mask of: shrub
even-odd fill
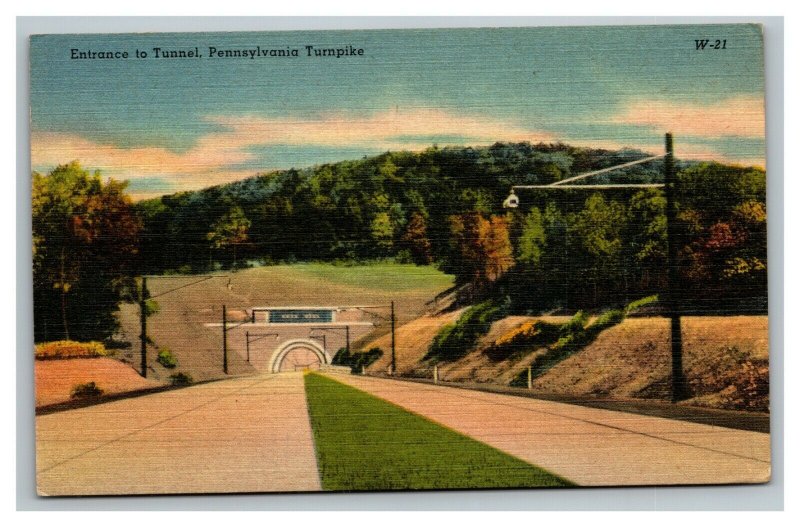
[[[334,365],[350,366],[352,373],[360,373],[362,369],[368,367],[383,355],[383,351],[379,347],[374,347],[365,352],[348,353],[347,348],[342,348],[338,350],[331,362]]]
[[[659,301],[659,295],[652,295],[632,302],[627,305],[625,309],[625,315],[628,315],[632,313],[645,306],[655,303]]]
[[[498,361],[516,357],[520,355],[552,343],[557,339],[560,331],[561,325],[540,321],[527,322],[497,338],[485,352],[490,359]]]
[[[561,337],[566,337],[583,331],[589,318],[588,314],[583,311],[578,311],[569,321],[559,327],[559,333]]]
[[[601,332],[622,322],[628,313],[650,303],[657,301],[657,296],[640,299],[629,304],[625,309],[615,309],[604,312],[593,322],[587,327],[588,315],[580,311],[568,322],[562,325],[558,330],[559,338],[551,344],[546,352],[536,357],[531,364],[533,378],[540,376],[554,366],[594,341]],[[527,373],[524,369],[512,382],[513,387],[527,384]]]
[[[94,381],[91,382],[80,384],[74,386],[71,392],[71,398],[92,398],[101,396],[104,393],[103,390],[98,387]]]
[[[507,315],[509,303],[507,298],[501,305],[491,300],[473,306],[466,310],[454,324],[448,324],[441,329],[434,338],[424,359],[437,361],[449,361],[456,360],[470,351],[475,345],[478,339],[489,331],[493,322]]]
[[[146,299],[144,305],[145,309],[145,313],[147,317],[157,314],[160,310],[160,306],[158,302],[152,299]]]
[[[80,358],[86,358],[107,356],[109,353],[103,344],[95,341],[87,342],[80,342],[64,340],[38,344],[35,348],[35,359],[42,360]]]
[[[188,374],[181,372],[169,376],[173,386],[185,386],[192,385],[193,381],[192,377]]]
[[[163,348],[158,352],[157,362],[166,368],[172,369],[177,366],[177,362],[171,352],[168,348]]]
[[[618,324],[622,322],[626,316],[626,312],[619,309],[606,311],[602,314],[591,324],[590,329],[598,333],[603,330]]]

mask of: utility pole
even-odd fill
[[[147,377],[147,306],[146,302],[148,293],[147,290],[147,277],[143,275],[139,302],[141,334],[140,332],[141,346],[141,374],[143,378]]]
[[[226,305],[223,304],[222,307],[222,333],[223,341],[223,370],[225,374],[228,374],[228,368],[227,345],[227,326]]]
[[[677,402],[687,397],[688,391],[682,363],[682,333],[680,311],[676,291],[679,281],[677,262],[678,258],[677,223],[677,211],[675,191],[676,179],[673,146],[673,138],[671,133],[667,133],[665,137],[665,144],[666,154],[664,162],[667,229],[668,261],[668,277],[666,306],[670,320],[670,331],[672,370],[671,378],[672,386],[672,401]]]
[[[391,323],[391,367],[392,375],[394,375],[396,371],[396,362],[395,339],[395,316],[394,301],[392,300],[390,304],[391,311],[390,315]]]
[[[676,292],[680,279],[678,271],[678,242],[676,193],[675,189],[677,182],[673,146],[673,136],[668,132],[665,136],[665,153],[577,175],[546,185],[514,185],[508,197],[502,205],[507,208],[518,208],[520,199],[515,193],[515,189],[572,190],[600,190],[646,188],[664,188],[666,200],[667,240],[667,287],[665,293],[664,304],[670,320],[670,333],[672,368],[671,381],[672,401],[676,402],[688,397],[689,393],[682,363],[682,338],[679,299]],[[604,184],[572,184],[576,181],[628,167],[650,162],[664,157],[664,183]]]
[[[181,277],[172,276],[150,275],[150,278],[157,279],[162,279],[189,278],[194,280],[193,282],[179,286],[173,288],[151,296],[147,287],[147,275],[142,275],[142,282],[139,301],[140,321],[140,325],[141,331],[140,335],[141,343],[141,375],[146,378],[147,376],[147,319],[148,315],[147,300],[152,299],[169,294],[175,291],[189,287],[214,278],[226,277],[229,275],[192,275]]]
[[[249,364],[250,362],[250,350],[249,345],[250,343],[249,336],[250,338],[249,331],[246,331],[246,360]]]

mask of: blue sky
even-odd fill
[[[611,148],[629,147],[660,151],[665,131],[674,132],[678,157],[764,165],[763,54],[759,27],[750,25],[658,26],[237,33],[132,34],[122,35],[50,35],[31,38],[31,116],[33,169],[43,171],[74,159],[109,176],[129,180],[133,196],[144,197],[242,179],[258,172],[355,158],[395,149],[420,150],[432,144],[479,145],[502,141],[560,141],[578,145]],[[299,49],[299,57],[209,58],[208,49]],[[150,58],[119,60],[70,60],[70,49],[85,51],[147,51]],[[363,47],[364,55],[338,58],[305,56],[307,44],[319,48]],[[180,50],[199,49],[202,59],[153,59],[153,47]],[[725,50],[696,51],[695,39],[726,40]]]

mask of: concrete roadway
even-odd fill
[[[41,495],[75,495],[308,491],[321,490],[301,372],[232,379],[37,417],[37,484]],[[415,383],[332,373],[331,377],[370,393],[582,485],[637,485],[766,482],[770,474],[769,434],[758,433],[539,400]]]
[[[547,401],[402,381],[336,374],[333,378],[372,394],[577,483],[588,486],[751,483],[766,482],[770,476],[770,434],[739,430]]]
[[[313,439],[307,411],[302,373],[238,378],[37,417],[37,487],[40,495],[97,495],[195,493],[221,493],[320,490]]]

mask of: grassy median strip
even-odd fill
[[[326,490],[446,489],[451,488],[494,488],[572,486],[571,482],[390,403],[321,375],[312,373],[305,376],[305,385],[322,486]]]

